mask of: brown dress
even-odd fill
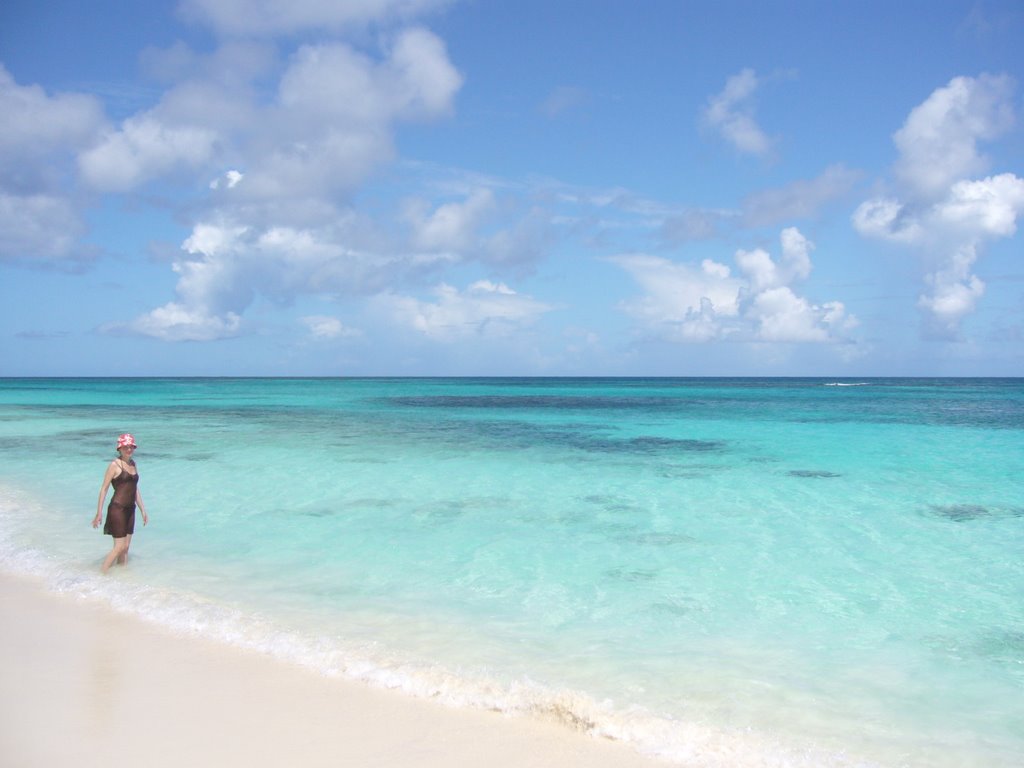
[[[106,520],[103,532],[117,538],[122,538],[133,533],[135,520],[137,486],[139,477],[137,470],[133,475],[123,469],[111,482],[114,489],[114,494],[108,506]],[[135,467],[134,460],[129,465]]]

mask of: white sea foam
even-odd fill
[[[823,385],[826,386],[843,387],[864,386],[869,386],[871,382],[828,382]]]

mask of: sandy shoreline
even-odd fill
[[[352,682],[327,678],[256,653],[178,635],[85,599],[48,592],[32,579],[0,573],[0,613],[5,628],[0,637],[0,763],[11,768],[83,768],[125,762],[155,768],[189,766],[305,767],[328,766],[487,766],[491,768],[653,768],[667,763],[639,756],[624,745],[577,734],[553,724],[481,711],[457,710]]]

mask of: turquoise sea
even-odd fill
[[[571,728],[624,741],[640,751],[692,766],[1019,766],[1024,764],[1024,379],[0,379],[0,569],[39,576],[54,590],[99,600],[181,632],[259,650],[315,669],[447,703],[557,719]],[[123,431],[133,432],[150,526],[137,529],[130,564],[102,578],[97,571],[111,541],[90,527],[102,476]]]

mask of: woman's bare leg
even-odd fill
[[[126,556],[128,544],[127,537],[113,539],[113,547],[106,557],[101,567],[101,572],[106,573],[114,562]]]
[[[128,534],[125,538],[125,541],[123,553],[116,560],[117,564],[122,565],[126,565],[128,558],[128,553],[130,546],[132,538],[132,534]]]

